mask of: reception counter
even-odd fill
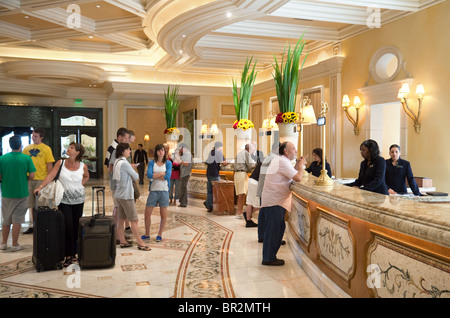
[[[450,297],[450,203],[437,204],[420,202],[399,197],[382,195],[335,183],[328,187],[314,185],[315,178],[311,175],[300,182],[291,184],[292,198],[292,207],[286,217],[288,242],[299,264],[322,291],[330,297]]]

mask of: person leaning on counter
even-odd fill
[[[401,154],[399,145],[394,144],[390,146],[389,151],[390,159],[386,159],[386,168],[385,179],[389,194],[407,194],[406,178],[410,187],[414,195],[420,196],[421,194],[418,187],[413,175],[410,163],[407,161],[400,158],[400,154]]]
[[[387,188],[385,181],[386,165],[385,159],[381,157],[378,145],[376,141],[370,139],[363,142],[360,146],[361,155],[364,159],[361,164],[358,178],[353,182],[346,185],[369,191],[387,195],[389,194]]]

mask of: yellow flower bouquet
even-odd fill
[[[278,123],[294,123],[299,120],[299,116],[297,113],[293,112],[287,112],[283,113],[279,113],[276,118],[275,122]]]
[[[235,129],[240,128],[245,131],[246,130],[250,128],[254,128],[254,125],[250,120],[246,119],[242,119],[240,120],[236,120],[233,125],[234,130]]]

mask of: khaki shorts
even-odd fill
[[[246,194],[248,190],[248,180],[249,176],[248,176],[247,172],[242,171],[238,171],[234,173],[234,186],[235,184],[236,195],[242,194]]]
[[[2,225],[6,226],[10,226],[11,224],[20,223],[25,223],[25,217],[28,207],[27,208],[28,202],[28,197],[20,198],[6,198],[2,197]]]
[[[138,215],[135,207],[135,203],[133,199],[129,200],[116,198],[115,200],[117,204],[117,212],[120,220],[123,220],[127,219],[129,221],[137,221],[138,219]]]
[[[255,207],[259,207],[260,205],[260,198],[256,196],[257,189],[258,185],[258,181],[254,180],[256,179],[249,178],[248,181],[248,191],[246,199],[246,204]]]
[[[28,180],[28,190],[29,194],[28,199],[28,208],[33,209],[35,208],[35,196],[33,192],[35,189],[39,187],[39,185],[44,181],[42,180]]]

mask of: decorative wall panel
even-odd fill
[[[375,238],[373,243],[368,250],[368,266],[371,265],[372,271],[369,273],[373,287],[374,294],[379,297],[386,298],[396,298],[400,297],[411,298],[421,297],[440,298],[450,298],[450,268],[449,263],[426,253],[423,251],[408,245],[398,242],[393,238],[384,237],[375,233]]]
[[[355,264],[355,244],[352,233],[349,228],[349,222],[346,220],[336,216],[320,208],[316,208],[320,213],[319,219],[317,223],[317,234],[316,238],[319,251],[319,258],[324,263],[343,279],[348,283],[353,276]]]
[[[308,203],[307,201],[294,194],[292,197],[292,205],[291,212],[289,215],[290,220],[289,221],[292,230],[298,238],[306,247],[309,251],[309,245],[311,241],[311,218]]]

